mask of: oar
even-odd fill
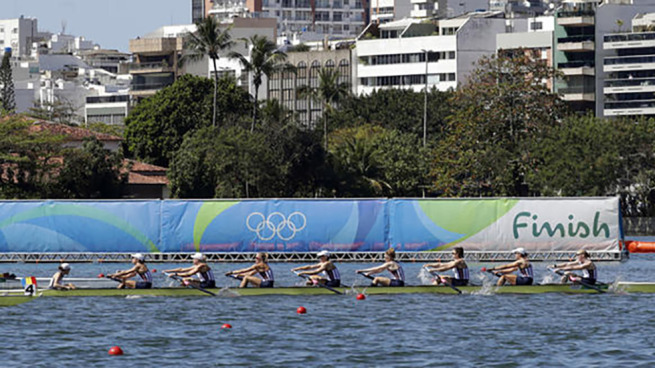
[[[455,291],[459,294],[463,293],[462,292],[462,291],[453,285],[445,282],[442,283],[449,287]],[[440,278],[440,276],[436,273],[433,272],[429,270],[425,267],[423,267],[428,273],[438,278]]]
[[[365,274],[367,273],[361,272],[357,272],[358,274],[371,280],[372,280],[376,279],[372,276]]]
[[[595,290],[600,293],[605,293],[605,291],[596,286],[589,284],[581,279],[573,282],[578,283],[588,288]],[[561,276],[568,276],[563,271],[555,269],[549,268],[549,270]]]
[[[502,276],[497,274],[495,272],[494,274],[494,270],[486,269],[488,268],[484,267],[480,270],[483,272],[486,272],[491,274],[497,277],[498,277]]]
[[[333,292],[340,295],[343,295],[343,292],[337,290],[333,288],[323,284],[319,283],[314,283],[320,287],[324,288]],[[296,275],[300,277],[309,281],[311,280],[309,276],[305,275],[302,275],[296,272],[294,272]]]
[[[168,274],[168,276],[180,282],[186,286],[193,288],[210,295],[212,296],[216,296],[216,294],[212,292],[198,286],[192,283],[188,282],[184,282],[184,280],[180,277],[176,275],[174,275]]]
[[[230,274],[228,276],[227,274],[224,276],[229,277],[235,279],[242,282],[243,278],[242,276],[238,276]]]

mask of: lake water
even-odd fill
[[[132,298],[42,298],[22,305],[0,309],[0,334],[4,340],[0,363],[2,367],[147,367],[276,366],[283,367],[330,366],[405,367],[454,366],[518,367],[523,366],[652,366],[655,356],[655,295],[438,295],[409,295],[370,296],[364,301],[357,301],[353,295],[177,298],[150,297]],[[642,255],[620,264],[599,264],[600,278],[606,280],[655,281],[655,256]],[[49,276],[57,265],[39,264],[2,264],[0,272],[10,271],[22,275]],[[128,266],[112,264],[74,264],[72,277],[90,277]],[[288,271],[295,264],[275,264],[274,269],[278,285],[294,285],[299,279]],[[368,281],[352,273],[365,265],[340,264],[345,283],[365,285]],[[237,283],[219,275],[242,264],[213,265],[221,286]],[[405,264],[407,278],[412,285],[421,283],[417,276],[421,264]],[[117,344],[126,352],[123,356],[108,356],[108,349]],[[541,263],[536,270],[539,280],[552,277]],[[156,276],[156,285],[167,285],[166,279],[159,271]],[[302,305],[309,311],[304,315],[296,315],[296,308]],[[172,265],[151,264],[151,268],[162,270]],[[232,330],[221,330],[222,323],[232,324]],[[472,270],[485,265],[471,265]]]

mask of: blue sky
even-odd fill
[[[54,32],[60,32],[62,27],[62,21],[66,22],[66,33],[85,37],[99,44],[104,48],[117,49],[127,52],[129,39],[135,38],[151,31],[161,26],[173,24],[186,24],[191,23],[191,0],[0,0],[2,4],[0,8],[0,19],[16,18],[22,15],[29,17],[37,17],[39,29]]]

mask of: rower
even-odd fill
[[[52,277],[49,286],[50,289],[61,290],[73,290],[77,288],[71,283],[63,284],[62,282],[65,276],[69,275],[71,268],[68,263],[63,263],[58,266],[58,270]]]
[[[437,275],[433,282],[435,285],[444,284],[454,286],[464,286],[468,285],[469,279],[469,270],[464,258],[464,251],[462,247],[454,247],[452,253],[453,257],[453,261],[443,264],[439,261],[438,263],[428,263],[423,266],[430,272],[441,272],[453,269],[453,276],[445,276]]]
[[[250,284],[260,288],[272,288],[274,285],[274,278],[273,271],[267,263],[267,259],[268,257],[266,253],[261,252],[256,254],[255,264],[247,268],[228,272],[224,275],[229,276],[234,276],[241,280],[240,288],[245,288]]]
[[[534,276],[533,268],[528,259],[528,255],[524,248],[517,248],[512,251],[515,255],[516,261],[511,263],[495,267],[488,270],[497,275],[501,275],[497,283],[498,286],[503,286],[506,282],[512,285],[532,285]],[[513,272],[517,272],[517,274],[510,274]]]
[[[107,276],[109,278],[115,279],[120,282],[118,289],[126,288],[139,289],[148,289],[152,288],[153,278],[152,280],[152,275],[145,263],[145,258],[143,254],[139,253],[131,255],[131,261],[134,266],[128,270],[116,272]],[[141,277],[141,281],[127,280],[137,275]]]
[[[297,274],[300,275],[308,275],[307,285],[312,285],[316,283],[330,287],[340,287],[340,274],[337,268],[331,260],[329,251],[324,250],[316,254],[320,262],[316,264],[298,267],[291,270],[296,271],[306,270]]]
[[[597,281],[597,269],[595,265],[591,260],[587,250],[578,250],[576,253],[577,260],[575,261],[559,264],[555,264],[550,267],[555,270],[567,271],[561,279],[561,283],[565,283],[568,281],[575,282],[573,283],[580,282],[589,285],[594,285]],[[582,277],[569,271],[582,270]]]
[[[361,273],[368,277],[374,274],[380,273],[386,270],[391,274],[392,278],[383,277],[379,276],[374,278],[371,284],[372,286],[376,286],[380,285],[385,286],[400,287],[404,286],[404,272],[402,267],[399,263],[395,261],[396,255],[394,248],[390,248],[385,253],[385,263],[379,266],[367,269],[355,271],[357,273]]]
[[[189,283],[190,283],[204,289],[209,288],[215,288],[216,286],[215,279],[212,271],[206,262],[206,257],[201,253],[196,253],[191,256],[193,264],[191,267],[166,270],[164,273],[169,274],[169,277],[173,275],[183,277],[182,281],[184,286]],[[195,275],[197,278],[190,278]]]

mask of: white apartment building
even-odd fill
[[[493,55],[496,51],[496,35],[505,32],[506,22],[501,12],[476,12],[454,18],[429,22],[425,22],[415,19],[407,19],[379,25],[371,25],[357,41],[357,94],[368,94],[377,89],[384,88],[408,88],[419,92],[426,87],[426,75],[428,88],[435,87],[440,90],[455,89],[459,83],[465,82],[467,77],[475,67],[474,63],[485,55]]]
[[[412,9],[409,15],[413,18],[431,18],[435,17],[440,19],[449,18],[466,13],[480,11],[485,11],[489,9],[489,0],[411,0]]]
[[[32,43],[38,39],[39,35],[37,28],[37,19],[21,17],[22,18],[0,20],[0,53],[3,54],[6,48],[11,48],[13,57],[20,57],[29,56],[31,51]]]
[[[508,19],[506,22],[507,33],[502,33],[497,35],[497,49],[507,51],[521,49],[528,49],[534,51],[542,60],[546,60],[549,66],[553,66],[553,41],[555,25],[555,17],[546,15],[532,18]]]
[[[413,7],[412,0],[370,0],[370,14],[371,22],[378,23],[385,23],[391,21],[403,19],[409,17]]]
[[[77,54],[82,51],[91,50],[96,46],[92,41],[88,40],[81,36],[77,36],[64,34],[58,33],[60,34],[53,34],[47,42],[48,48],[50,53],[68,53]]]
[[[632,21],[632,32],[608,34],[604,36],[603,49],[612,53],[604,57],[603,68],[605,75],[603,90],[604,97],[603,116],[632,116],[655,115],[655,13],[637,15]]]

